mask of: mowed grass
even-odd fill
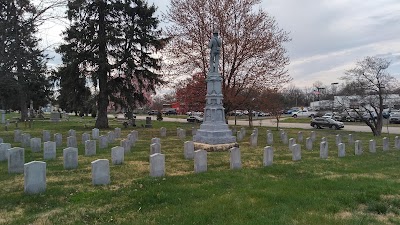
[[[386,152],[382,151],[382,136],[377,139],[377,153],[368,153],[368,141],[373,138],[369,133],[352,133],[356,140],[361,140],[365,152],[360,156],[354,156],[354,146],[347,143],[347,131],[317,130],[317,140],[314,144],[313,151],[307,151],[302,142],[302,161],[294,162],[286,144],[281,143],[278,132],[273,128],[259,127],[258,147],[249,147],[250,128],[246,127],[247,133],[240,145],[243,169],[237,170],[229,170],[229,152],[208,152],[208,171],[200,174],[193,174],[193,160],[185,160],[183,156],[183,142],[191,139],[191,128],[197,124],[152,121],[154,128],[148,129],[140,127],[145,121],[137,121],[138,128],[123,128],[121,122],[111,119],[110,123],[111,129],[99,131],[104,134],[116,127],[121,126],[123,138],[133,129],[139,131],[139,140],[129,153],[125,155],[124,165],[110,165],[111,177],[111,184],[106,186],[92,186],[91,181],[91,162],[97,159],[111,159],[111,147],[118,146],[120,139],[106,149],[97,149],[97,156],[84,156],[84,146],[80,141],[82,132],[90,132],[94,124],[93,119],[70,117],[70,121],[55,123],[47,121],[34,121],[32,128],[26,128],[23,123],[19,124],[21,131],[29,133],[34,137],[42,137],[42,130],[50,130],[52,134],[63,133],[64,146],[57,148],[57,160],[47,160],[47,189],[45,193],[37,195],[28,195],[23,192],[23,174],[7,174],[7,162],[0,162],[0,224],[319,224],[400,224],[400,151],[394,149],[394,136],[389,136],[391,149]],[[149,159],[150,141],[152,137],[159,137],[159,127],[167,127],[167,137],[161,138],[162,151],[166,156],[166,176],[161,178],[149,178]],[[63,170],[62,150],[65,146],[68,129],[75,129],[77,133],[79,156],[79,167],[75,170]],[[274,135],[274,165],[269,167],[262,167],[263,149],[266,145],[266,129],[271,129]],[[323,137],[327,137],[329,144],[329,157],[326,161],[319,158],[319,140]],[[341,134],[346,145],[346,157],[338,158],[335,143],[335,134]],[[14,124],[9,131],[0,130],[0,136],[14,147],[21,145],[13,142]],[[32,153],[30,148],[25,148],[25,163],[35,160],[43,161],[43,153]],[[177,126],[187,130],[186,140],[179,140],[176,133]],[[299,129],[287,129],[288,136],[295,138]],[[303,130],[304,139],[310,135],[310,130]]]

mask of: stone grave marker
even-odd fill
[[[267,143],[268,145],[272,145],[273,143],[273,133],[267,133]]]
[[[92,162],[91,161],[92,177],[92,184],[95,185],[108,185],[110,182],[110,173],[109,160],[107,159],[98,159]]]
[[[50,131],[46,130],[43,130],[42,132],[43,138],[43,142],[51,141],[51,135]]]
[[[124,160],[124,153],[125,151],[123,147],[117,146],[112,148],[111,147],[112,164],[114,165],[118,165],[123,164]]]
[[[8,173],[23,173],[24,171],[24,162],[25,164],[24,155],[24,148],[14,147],[15,148],[10,148],[8,151]]]
[[[41,150],[41,138],[31,138],[30,143],[30,145],[32,152],[40,152]]]
[[[187,159],[193,159],[194,157],[194,142],[192,141],[188,141],[184,142],[184,158]]]
[[[124,139],[120,141],[120,146],[124,148],[124,152],[126,153],[130,152],[131,144],[130,146],[130,141],[126,139]]]
[[[115,138],[120,138],[121,136],[121,128],[118,128],[118,127],[114,129]]]
[[[76,136],[70,136],[68,137],[67,138],[67,147],[70,147],[77,148],[77,141]]]
[[[72,129],[71,128],[68,132],[68,136],[75,136],[76,138],[76,131]]]
[[[342,143],[342,138],[340,134],[337,134],[335,137],[335,144],[338,145],[340,143]]]
[[[37,161],[33,161],[28,163],[24,164],[24,192],[28,194],[36,194],[45,192],[46,188],[46,162]]]
[[[151,139],[151,144],[156,143],[162,144],[161,143],[161,139],[156,137]]]
[[[311,137],[307,137],[306,140],[306,149],[308,150],[312,150],[313,148],[313,141]]]
[[[316,135],[315,131],[311,131],[310,136],[312,141],[314,142],[316,139]]]
[[[360,140],[356,140],[355,143],[355,155],[362,155],[363,151],[362,148],[362,144]]]
[[[322,137],[321,140],[321,142],[328,142],[327,138],[326,137]]]
[[[303,132],[299,131],[297,137],[297,141],[300,143],[304,142],[303,141]]]
[[[323,159],[327,159],[328,157],[328,142],[323,141],[323,142],[320,143],[320,158]]]
[[[22,136],[22,143],[21,143],[23,147],[29,147],[30,145],[30,143],[31,135],[27,133],[23,133]]]
[[[14,130],[14,142],[18,142],[18,143],[22,142],[22,134],[21,130]]]
[[[114,143],[115,139],[115,135],[113,131],[110,131],[107,133],[108,143]]]
[[[349,144],[353,144],[354,142],[354,136],[352,134],[348,134],[348,142]]]
[[[397,151],[398,150],[400,149],[400,139],[398,135],[397,137],[396,135],[395,139],[394,143],[395,141],[394,146]]]
[[[63,150],[63,157],[64,169],[68,169],[66,170],[72,169],[76,169],[78,166],[78,149],[73,147],[68,147]]]
[[[384,141],[382,143],[383,147],[383,151],[389,151],[389,139],[386,137],[384,137],[382,141]]]
[[[104,135],[101,135],[99,138],[99,149],[103,149],[108,147],[108,137]]]
[[[161,127],[160,130],[160,136],[162,137],[166,137],[167,135],[167,131],[165,127]]]
[[[150,176],[153,177],[160,177],[165,175],[165,155],[160,153],[157,153],[150,155]]]
[[[51,112],[50,117],[50,121],[52,122],[56,122],[60,121],[61,116],[60,112],[59,112],[53,111],[55,112]]]
[[[99,133],[99,129],[97,128],[93,128],[92,131],[92,139],[96,140],[99,139],[100,134]]]
[[[294,144],[292,148],[292,160],[295,161],[300,161],[301,159],[301,145],[297,144]]]
[[[146,117],[145,129],[146,128],[152,128],[152,118],[150,117]]]
[[[252,133],[250,136],[250,146],[255,147],[257,146],[257,141],[258,137],[256,133]]]
[[[296,144],[296,139],[292,138],[290,138],[289,141],[289,151],[293,151],[293,145]]]
[[[7,161],[8,159],[8,150],[11,149],[11,144],[9,143],[0,143],[0,162],[3,161]]]
[[[264,148],[263,159],[263,166],[271,166],[273,163],[273,148],[271,146],[267,146]]]
[[[197,173],[206,172],[207,170],[207,151],[203,150],[198,150],[194,152],[194,172]]]
[[[130,132],[132,134],[135,141],[135,142],[139,140],[139,135],[138,131],[134,130]]]
[[[85,156],[89,156],[96,155],[96,140],[89,140],[85,141]]]
[[[90,134],[85,132],[82,134],[82,144],[85,144],[87,140],[90,140]]]
[[[242,131],[237,131],[237,139],[238,141],[242,141],[243,140],[243,136],[241,132]]]
[[[369,152],[372,153],[376,153],[376,141],[372,139],[369,141]]]
[[[154,143],[150,145],[150,155],[152,155],[156,153],[161,153],[161,145],[158,143]]]
[[[230,169],[240,169],[242,167],[241,162],[241,157],[240,148],[236,147],[234,147],[230,149]]]
[[[287,133],[283,131],[281,134],[281,139],[283,144],[288,144],[288,140]]]
[[[346,152],[345,151],[345,143],[340,143],[337,145],[338,149],[338,157],[345,157]]]
[[[52,141],[46,141],[48,142],[44,142],[43,155],[44,160],[56,159],[56,143]]]
[[[57,133],[55,134],[54,135],[54,140],[56,144],[56,147],[58,147],[62,146],[62,135],[61,133]]]

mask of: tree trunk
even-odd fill
[[[22,90],[20,90],[19,96],[20,112],[20,117],[21,121],[24,121],[28,119],[28,112],[26,100],[27,98],[26,93]]]
[[[105,37],[106,39],[105,20],[105,3],[102,1],[100,1],[99,6],[99,36],[98,34],[99,42],[99,68],[98,72],[99,86],[99,93],[97,102],[97,106],[98,110],[96,123],[95,126],[97,128],[108,128],[107,108],[109,102],[108,98],[107,83],[108,68],[106,48],[106,42]]]

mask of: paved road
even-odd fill
[[[368,126],[364,125],[344,125],[346,126],[342,129],[347,131],[366,132],[371,132],[371,130]],[[280,123],[279,126],[281,128],[295,128],[310,129],[314,129],[307,123]],[[276,120],[274,119],[263,119],[263,120],[259,120],[253,121],[253,125],[255,126],[259,126],[276,127]],[[384,126],[382,130],[382,133],[387,133],[388,129],[390,134],[400,134],[400,127],[388,127]],[[186,119],[166,117],[164,117],[164,121],[179,122],[187,122]],[[248,121],[242,120],[237,120],[237,125],[244,126],[248,126]],[[235,124],[234,120],[230,120],[227,122],[231,125]],[[138,119],[142,119],[144,120],[146,116],[137,116]],[[154,116],[151,117],[154,121],[157,118]]]

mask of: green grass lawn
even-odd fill
[[[329,157],[326,161],[319,158],[319,144],[315,141],[313,151],[307,151],[302,142],[302,161],[293,162],[288,147],[280,142],[278,132],[273,128],[260,127],[258,147],[249,147],[249,137],[251,130],[247,127],[246,137],[240,144],[243,169],[233,171],[229,169],[229,152],[208,152],[208,171],[200,174],[193,174],[193,161],[183,159],[183,142],[191,139],[190,132],[193,124],[153,121],[154,128],[146,129],[140,126],[145,121],[137,121],[138,128],[122,128],[120,121],[110,120],[111,129],[99,131],[102,135],[116,127],[121,127],[123,138],[133,129],[139,130],[139,140],[129,153],[125,154],[125,164],[116,166],[110,164],[111,184],[107,186],[91,186],[91,162],[97,159],[111,159],[111,147],[116,146],[118,141],[105,149],[97,149],[97,156],[84,156],[84,146],[80,141],[82,132],[91,132],[95,121],[91,118],[83,119],[71,116],[69,121],[54,123],[47,121],[34,121],[32,128],[28,128],[21,122],[18,128],[34,137],[41,137],[42,130],[50,130],[52,134],[59,132],[63,134],[64,146],[57,148],[57,159],[47,161],[47,189],[45,193],[37,195],[24,194],[23,174],[7,174],[7,162],[0,162],[0,224],[210,224],[392,224],[400,224],[400,151],[393,148],[394,136],[389,136],[391,148],[387,153],[382,151],[382,137],[377,138],[377,154],[368,153],[368,141],[373,138],[369,133],[352,133],[356,139],[362,140],[364,152],[361,156],[354,156],[354,146],[347,144],[346,131],[317,130],[317,141],[326,136],[329,142]],[[159,127],[167,127],[167,137],[161,139],[162,149],[166,159],[166,176],[161,178],[149,178],[149,145],[152,137],[159,137]],[[75,170],[63,170],[62,151],[65,146],[67,131],[75,128],[79,145],[79,167]],[[274,135],[274,165],[269,167],[262,167],[263,149],[266,145],[266,129],[271,129]],[[338,158],[335,143],[335,134],[341,134],[346,145],[346,157]],[[14,124],[8,132],[1,127],[0,136],[14,147],[21,145],[13,142]],[[30,148],[25,148],[25,163],[35,160],[43,161],[42,153],[32,153]],[[176,127],[187,129],[187,140],[177,139]],[[288,136],[295,138],[299,129],[287,129]],[[303,130],[304,138],[310,135],[309,130]]]

